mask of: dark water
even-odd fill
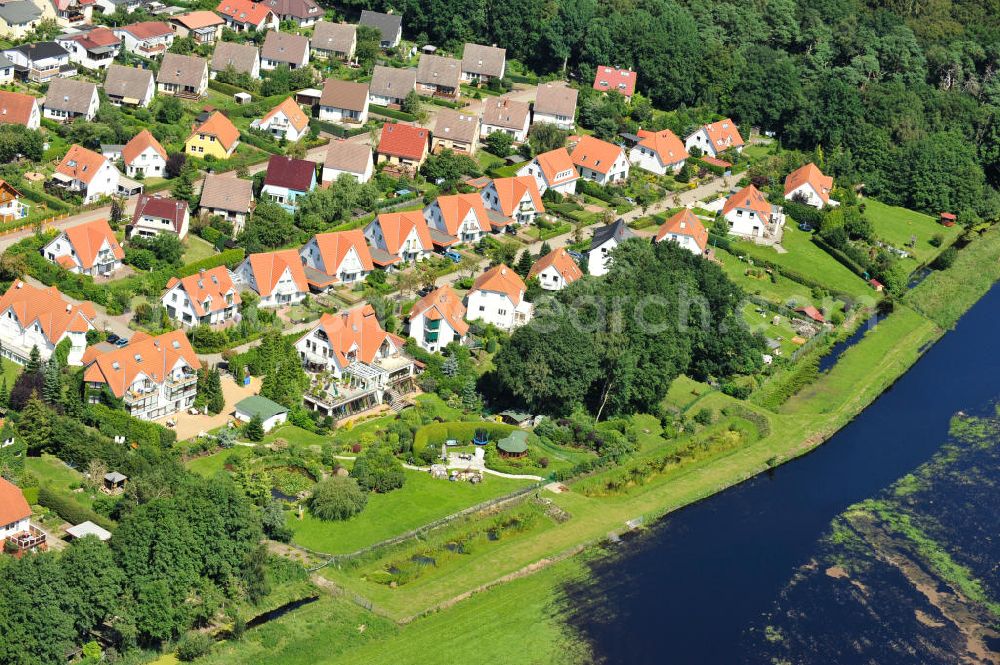
[[[1000,288],[995,287],[901,379],[858,418],[814,452],[758,478],[681,511],[660,522],[648,536],[633,543],[621,555],[595,562],[591,584],[565,589],[575,611],[569,620],[591,644],[596,655],[609,663],[649,664],[718,664],[764,662],[743,649],[746,632],[771,610],[781,591],[812,554],[834,518],[852,504],[874,495],[928,460],[948,438],[949,418],[958,411],[987,405],[1000,394],[1000,354],[994,352],[1000,318]],[[912,661],[877,660],[882,665]]]

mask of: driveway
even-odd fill
[[[186,412],[180,412],[171,416],[157,420],[158,424],[165,424],[168,419],[175,420],[175,425],[171,428],[176,432],[178,441],[190,439],[201,433],[223,426],[232,419],[236,403],[246,397],[258,394],[262,381],[256,377],[252,377],[249,386],[238,385],[230,376],[223,376],[221,382],[226,405],[218,415],[192,415]]]

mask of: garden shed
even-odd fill
[[[280,404],[260,395],[252,395],[241,400],[236,404],[235,417],[242,422],[250,422],[254,416],[258,416],[262,422],[264,431],[268,432],[275,427],[287,422],[288,409]]]

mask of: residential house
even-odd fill
[[[601,140],[589,135],[580,137],[571,154],[571,158],[581,177],[601,185],[606,185],[624,182],[628,176],[630,165],[624,150],[620,146]]]
[[[308,283],[314,291],[322,291],[332,286],[357,283],[364,280],[374,267],[365,236],[361,228],[346,231],[315,234],[300,251]]]
[[[52,178],[54,184],[81,195],[84,203],[91,203],[103,197],[114,195],[118,189],[120,174],[111,161],[101,155],[74,143],[56,168]]]
[[[279,140],[283,138],[290,142],[296,142],[305,136],[309,127],[309,119],[299,106],[290,96],[269,112],[262,118],[254,120],[251,124],[252,128],[259,129],[270,134]]]
[[[496,131],[508,134],[518,143],[526,141],[531,117],[530,104],[514,100],[508,97],[486,97],[484,101],[484,107],[480,132],[481,138],[485,138]]]
[[[377,150],[377,163],[383,163],[413,173],[419,169],[428,155],[429,131],[421,127],[394,122],[390,122],[383,125]]]
[[[398,263],[419,262],[430,256],[435,251],[429,228],[423,215],[419,210],[393,213],[381,213],[365,227],[364,234],[368,241],[373,262],[377,267],[386,268],[394,266]]]
[[[437,153],[443,150],[450,150],[457,153],[473,155],[478,148],[479,126],[479,117],[456,111],[442,108],[437,114],[432,139],[432,151]]]
[[[0,179],[0,222],[7,223],[27,217],[29,213],[29,207],[21,201],[22,194],[9,183],[4,180]]]
[[[202,269],[196,274],[180,278],[173,277],[167,282],[166,291],[161,298],[161,302],[169,317],[187,328],[199,325],[221,325],[236,319],[240,310],[241,299],[229,270],[224,265],[207,270]]]
[[[103,88],[110,102],[115,105],[122,105],[148,107],[155,95],[155,85],[153,73],[149,70],[111,64],[108,69]]]
[[[356,26],[352,24],[319,21],[315,25],[310,43],[313,56],[324,59],[339,59],[349,62],[354,56],[357,42],[356,35]]]
[[[463,50],[461,79],[472,84],[487,83],[493,79],[502,79],[505,73],[506,59],[506,50],[502,48],[471,43],[465,43]]]
[[[543,122],[557,125],[560,129],[573,130],[575,123],[575,119],[578,95],[578,91],[562,83],[542,83],[537,86],[536,99],[534,103],[532,124]]]
[[[526,175],[493,179],[486,187],[481,190],[480,195],[486,208],[500,214],[518,224],[529,224],[534,222],[540,214],[545,211],[540,192],[535,178]]]
[[[198,99],[206,94],[209,79],[207,62],[201,57],[168,53],[165,54],[156,78],[158,90],[163,93],[190,99]]]
[[[215,13],[210,11],[199,10],[186,13],[171,18],[171,26],[178,37],[185,38],[189,37],[194,40],[197,45],[214,44],[221,40],[222,32],[225,21]]]
[[[193,406],[197,392],[197,372],[202,366],[183,330],[175,330],[155,337],[142,332],[135,333],[126,346],[105,351],[97,347],[87,351],[84,374],[84,382],[89,392],[91,402],[99,402],[105,388],[121,400],[126,412],[133,417],[143,420],[153,420],[184,411]]]
[[[6,56],[0,53],[0,84],[5,84],[12,83],[15,78],[15,67],[13,62]]]
[[[57,25],[62,28],[73,28],[91,24],[92,22],[93,9],[97,0],[50,0],[51,7],[55,14],[54,19]]]
[[[185,143],[185,152],[191,155],[201,157],[212,155],[218,159],[224,160],[232,156],[239,142],[240,132],[223,113],[216,111],[210,115],[208,119],[196,128]]]
[[[307,66],[309,59],[309,39],[304,36],[274,31],[269,31],[261,48],[261,70],[270,71],[281,65],[286,65],[291,69],[297,69]]]
[[[242,262],[235,272],[236,281],[254,290],[260,297],[259,306],[267,308],[296,304],[302,301],[309,292],[309,287],[298,251],[290,249],[272,252],[251,254]]]
[[[138,236],[147,238],[154,237],[162,233],[173,233],[182,241],[188,233],[190,218],[190,212],[187,202],[163,196],[142,194],[137,199],[132,218],[131,224],[127,230],[128,238]]]
[[[106,219],[99,219],[64,229],[52,240],[42,248],[41,254],[47,260],[61,266],[72,273],[96,276],[109,276],[121,268],[124,256],[124,252]]]
[[[455,99],[459,97],[462,72],[462,61],[452,58],[434,55],[423,55],[419,60],[415,78],[418,92],[424,95]]]
[[[269,159],[261,194],[262,199],[270,199],[289,211],[294,211],[297,199],[304,196],[316,186],[316,175],[317,167],[316,163],[308,160],[291,158],[273,154]]]
[[[525,324],[530,320],[533,312],[533,305],[524,299],[526,288],[525,283],[517,273],[505,265],[501,263],[477,277],[467,297],[467,312],[466,316],[468,320],[479,320],[507,331]]]
[[[251,395],[240,400],[235,406],[234,417],[241,422],[250,423],[255,417],[259,419],[265,433],[287,422],[288,414],[288,409],[280,404],[260,395]]]
[[[264,2],[259,3],[252,0],[222,0],[216,8],[215,12],[221,16],[228,27],[237,32],[254,31],[261,31],[270,29],[277,30],[279,26],[279,19],[272,9]]]
[[[446,284],[425,295],[412,306],[408,315],[409,327],[409,334],[421,348],[432,353],[443,349],[452,342],[463,343],[470,328],[465,320],[466,308],[461,299],[451,286]]]
[[[405,98],[416,89],[416,70],[410,69],[404,69],[375,65],[369,88],[369,101],[373,104],[381,106],[401,106]]]
[[[574,194],[579,175],[568,151],[564,148],[559,148],[548,152],[537,155],[529,162],[517,171],[517,176],[530,176],[534,178],[539,191],[544,194],[548,189],[552,189],[561,194],[566,195]]]
[[[77,118],[82,117],[88,121],[93,120],[98,110],[100,102],[96,85],[88,82],[70,79],[57,78],[50,83],[43,107],[43,117],[65,123],[71,122]]]
[[[661,175],[679,172],[689,156],[683,142],[669,129],[653,132],[641,129],[637,132],[640,140],[629,152],[629,158],[632,164],[644,170]]]
[[[560,247],[539,258],[532,266],[528,275],[528,279],[537,278],[541,287],[546,290],[555,291],[561,290],[582,277],[583,273],[576,261],[565,248]]]
[[[78,64],[89,70],[107,69],[121,50],[122,41],[113,31],[105,27],[95,27],[83,31],[79,31],[59,36],[55,40],[69,52],[71,62]]]
[[[467,194],[442,195],[423,209],[423,214],[430,230],[433,243],[441,247],[446,247],[456,243],[475,243],[493,230],[488,213],[478,192]]]
[[[250,216],[254,205],[252,181],[238,178],[231,174],[207,174],[204,180],[200,196],[199,209],[211,215],[220,217],[232,224],[234,234],[241,232]]]
[[[86,301],[76,304],[68,299],[55,287],[37,287],[16,278],[0,300],[0,356],[20,364],[27,364],[32,348],[37,347],[42,360],[46,362],[62,339],[69,339],[71,346],[67,361],[71,365],[80,366],[87,343],[86,332],[95,328],[96,313],[93,303]]]
[[[0,4],[0,36],[10,40],[19,40],[23,39],[33,32],[40,24],[43,19],[43,12],[41,8],[29,0],[14,0]]]
[[[122,158],[125,164],[127,177],[134,177],[140,174],[145,178],[152,177],[164,177],[168,154],[148,129],[144,129],[132,139],[122,148]]]
[[[762,244],[772,244],[780,242],[783,232],[784,216],[780,207],[771,205],[763,194],[752,184],[728,197],[722,209],[723,216],[729,223],[729,233]]]
[[[654,242],[671,241],[675,243],[697,255],[702,255],[706,250],[708,242],[708,232],[699,218],[688,208],[684,208],[665,221],[659,228],[654,238]]]
[[[57,77],[67,77],[76,74],[76,68],[70,64],[70,55],[68,51],[55,41],[22,44],[2,52],[14,64],[15,74],[18,78],[37,83],[46,83]]]
[[[175,34],[170,24],[160,21],[146,21],[120,27],[114,29],[114,33],[123,40],[124,49],[128,52],[147,58],[154,58],[163,55],[173,43]]]
[[[322,171],[322,183],[327,184],[338,179],[341,175],[346,174],[353,176],[360,183],[366,183],[371,179],[374,169],[374,162],[371,149],[367,144],[338,141],[330,141]]]
[[[32,510],[20,488],[4,478],[0,477],[0,545],[6,553],[8,546],[18,552],[25,551],[32,551],[44,545],[47,537],[44,532],[31,525],[30,520]]]
[[[364,124],[368,121],[369,99],[369,88],[368,84],[330,78],[325,81],[319,104],[319,118],[324,121],[357,124]]]
[[[402,15],[388,14],[367,10],[363,10],[358,24],[376,28],[381,34],[380,46],[387,49],[396,47],[400,43],[402,32]]]
[[[0,90],[0,124],[17,124],[33,130],[39,129],[41,116],[38,99],[30,95]]]
[[[697,147],[705,155],[715,158],[721,153],[729,149],[734,149],[738,152],[742,152],[744,141],[732,119],[726,118],[700,127],[685,139],[685,146],[688,152]]]
[[[140,8],[144,8],[148,5],[152,4],[152,0],[96,0],[95,7],[101,11],[104,16],[111,15],[120,10],[125,14],[131,14]]]
[[[624,96],[626,101],[630,101],[635,92],[637,73],[631,70],[615,68],[607,66],[599,66],[596,71],[593,85],[593,89],[604,92],[616,92]]]
[[[808,163],[790,173],[785,180],[784,199],[791,201],[800,202],[821,209],[825,206],[836,207],[840,203],[829,198],[833,187],[833,177],[824,175],[814,163]]]
[[[611,260],[610,253],[626,240],[636,237],[635,233],[628,227],[623,219],[620,218],[614,222],[603,226],[594,230],[590,249],[588,253],[588,273],[595,276],[602,276],[607,273],[610,267]]]
[[[313,0],[262,0],[274,13],[280,22],[290,22],[301,28],[312,26],[323,17],[324,13],[321,7]]]
[[[261,66],[258,48],[252,44],[242,44],[234,42],[219,42],[215,48],[211,62],[210,71],[213,79],[220,73],[230,68],[236,73],[248,74],[254,79],[259,79]]]

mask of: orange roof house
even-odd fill
[[[417,301],[411,309],[408,317],[410,334],[421,348],[433,352],[443,348],[453,341],[460,341],[467,334],[469,327],[465,320],[466,309],[461,299],[450,285],[443,285]]]
[[[278,28],[277,16],[266,3],[249,0],[222,0],[215,10],[232,29],[239,31],[258,30],[268,27]]]
[[[520,223],[531,223],[537,215],[546,211],[535,179],[529,176],[514,176],[510,177],[493,179],[488,185],[481,190],[481,197],[488,208],[497,212]]]
[[[524,299],[526,285],[519,275],[504,264],[499,264],[480,275],[475,281],[468,295],[467,318],[483,321],[497,326],[505,330],[510,330],[530,320],[533,308],[531,303]]]
[[[252,122],[250,126],[273,134],[278,138],[284,138],[292,142],[297,141],[304,135],[309,125],[309,119],[298,104],[290,97],[283,101],[261,118]]]
[[[300,252],[309,286],[315,289],[322,289],[336,283],[351,283],[364,279],[374,268],[370,251],[362,230],[356,229],[345,231],[315,234]]]
[[[537,260],[531,268],[528,275],[529,279],[537,277],[542,288],[548,290],[560,290],[583,276],[582,270],[574,259],[570,256],[565,248],[557,248]]]
[[[668,219],[660,226],[655,237],[655,242],[660,242],[668,239],[676,242],[696,254],[703,254],[708,244],[708,232],[702,222],[689,209],[685,208]]]
[[[166,151],[148,129],[143,129],[122,148],[122,157],[126,167],[127,175],[133,176],[138,172],[142,172],[144,176],[164,176],[168,156]]]
[[[37,346],[43,360],[47,360],[58,343],[69,336],[72,346],[68,360],[70,365],[79,365],[86,346],[86,332],[94,327],[96,313],[93,303],[86,301],[75,304],[66,299],[56,287],[40,288],[16,279],[0,299],[0,315],[16,325],[0,328],[0,342],[8,355],[21,362],[26,362],[32,347]]]
[[[575,192],[575,182],[580,178],[568,151],[564,148],[559,148],[554,150],[536,155],[531,162],[518,170],[517,175],[522,176],[532,176],[535,180],[540,193],[544,194],[547,189],[552,188],[564,194],[571,194]]]
[[[22,125],[30,129],[38,129],[40,125],[40,113],[38,101],[35,97],[25,94],[7,91],[0,91],[0,124],[15,124]]]
[[[237,280],[253,289],[261,296],[261,306],[276,306],[300,302],[309,291],[308,283],[298,251],[290,249],[270,252],[250,254],[236,270]]]
[[[430,229],[421,211],[409,211],[396,213],[381,213],[365,229],[364,234],[370,245],[372,258],[375,265],[385,267],[401,261],[422,260],[434,250]]]
[[[729,225],[729,233],[742,237],[751,239],[755,242],[772,243],[780,241],[785,219],[780,207],[772,206],[758,189],[752,184],[731,195],[724,204],[722,212]]]
[[[772,210],[771,206],[764,195],[755,186],[751,184],[728,198],[722,209],[723,214],[728,216],[731,213],[738,210],[748,210],[756,213],[766,220],[770,217]]]
[[[735,124],[729,117],[719,121],[702,126],[686,138],[685,145],[688,151],[696,147],[708,156],[715,157],[720,153],[732,148],[741,151],[744,145],[744,141]]]
[[[228,269],[223,265],[178,279],[174,277],[169,280],[161,300],[169,315],[187,325],[195,325],[199,324],[212,325],[223,323],[235,316],[241,303],[241,298]]]
[[[522,301],[526,287],[524,282],[517,273],[503,264],[498,264],[482,274],[475,280],[471,291],[489,291],[504,294],[516,305]]]
[[[833,187],[833,177],[824,175],[814,163],[808,163],[790,173],[785,180],[784,196],[786,200],[798,200],[821,209],[824,205],[836,205],[830,199],[830,193]]]
[[[639,143],[631,149],[629,156],[633,164],[645,170],[664,176],[668,170],[675,171],[679,170],[689,156],[684,144],[671,130],[667,129],[657,132],[652,132],[640,129],[637,134],[640,138]]]
[[[439,196],[434,202],[424,208],[424,216],[432,230],[435,229],[459,241],[476,241],[492,230],[487,211],[480,195],[476,193]]]
[[[124,252],[106,219],[99,219],[64,229],[59,235],[43,247],[42,254],[45,258],[64,266],[70,271],[93,275],[95,271],[103,275],[108,274],[121,267],[124,256]]]
[[[571,153],[571,159],[580,172],[581,176],[590,179],[594,179],[598,181],[624,179],[628,172],[628,165],[623,149],[619,146],[587,135],[581,137]]]
[[[417,168],[422,164],[428,153],[430,133],[426,128],[392,122],[383,125],[377,150],[379,162],[387,161],[392,164],[398,164]]]
[[[166,383],[183,376],[192,383],[190,402],[194,400],[193,375],[202,366],[183,330],[176,330],[154,337],[142,332],[135,333],[127,346],[102,352],[96,348],[88,352],[83,380],[93,388],[105,386],[118,398],[126,398],[126,407],[134,416],[141,417],[148,412],[144,400],[169,402],[165,395],[159,395],[149,391],[149,385],[158,386],[162,390]],[[140,398],[135,405],[129,403],[133,397]]]
[[[366,305],[335,314],[324,313],[315,327],[296,342],[296,347],[308,364],[325,366],[338,376],[353,362],[365,363],[370,365],[383,358],[400,355],[404,343],[402,339],[385,331],[379,323],[372,305]]]
[[[24,527],[22,523],[30,518],[32,511],[20,488],[0,476],[0,535],[4,538],[17,532],[16,531],[6,532],[7,525],[16,525],[20,524]]]
[[[91,182],[107,161],[104,156],[74,143],[56,168],[56,172],[72,180],[87,184]]]

